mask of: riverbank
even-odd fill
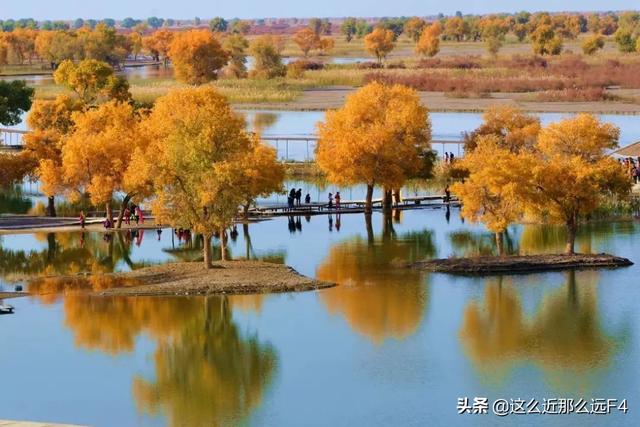
[[[579,113],[610,114],[624,114],[633,115],[640,114],[640,103],[617,101],[587,101],[567,102],[533,101],[526,98],[532,94],[512,93],[492,93],[484,97],[455,97],[442,92],[435,92],[419,91],[420,101],[432,112],[483,112],[490,107],[506,105],[513,106],[527,112],[538,113]],[[236,107],[244,109],[259,109],[305,111],[321,111],[343,107],[346,97],[359,88],[340,86],[303,90],[300,96],[291,101],[283,102],[234,103]],[[612,94],[624,93],[626,97],[640,96],[640,90],[611,90]]]
[[[547,254],[543,255],[511,256],[498,257],[492,256],[461,258],[436,259],[427,261],[422,261],[411,264],[410,267],[426,271],[465,275],[506,274],[513,274],[573,269],[598,268],[613,268],[634,265],[629,259],[606,254],[584,254],[564,255]]]
[[[155,230],[160,227],[154,222],[154,218],[151,216],[145,218],[145,222],[137,224],[133,222],[127,225],[124,221],[120,229],[113,228],[108,230],[104,229],[104,218],[98,218],[90,217],[86,219],[84,228],[82,228],[77,217],[51,217],[20,215],[6,215],[0,217],[0,235],[5,234],[19,234],[39,232],[45,232],[98,231],[106,232],[113,231],[119,231],[131,229],[138,230]]]
[[[136,281],[142,283],[139,285],[109,288],[96,293],[105,296],[140,296],[185,295],[240,294],[295,292],[321,289],[336,286],[335,283],[323,282],[302,275],[287,265],[269,263],[258,261],[238,261],[216,262],[213,269],[205,269],[202,262],[191,262],[169,263],[145,268],[126,273],[112,274],[114,278]]]
[[[3,299],[15,298],[27,296],[28,294],[25,292],[4,292],[0,291],[0,300]]]

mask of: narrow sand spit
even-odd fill
[[[605,254],[576,254],[572,255],[541,255],[519,256],[508,256],[500,257],[494,256],[463,258],[438,259],[413,263],[410,267],[435,272],[441,272],[453,274],[470,275],[501,274],[512,274],[572,269],[599,268],[613,268],[632,265],[634,264],[628,259]]]

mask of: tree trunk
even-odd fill
[[[502,232],[496,232],[495,235],[498,256],[502,257],[504,254],[504,236]]]
[[[243,222],[243,231],[245,242],[246,255],[246,259],[249,260],[250,258],[251,243],[251,239],[249,233],[249,224],[245,222],[244,224]]]
[[[575,243],[577,227],[575,219],[567,222],[566,227],[567,231],[566,242],[565,254],[575,254]]]
[[[372,213],[372,205],[373,189],[373,185],[367,184],[366,200],[365,205],[365,214],[367,215],[371,215]]]
[[[117,224],[116,228],[120,230],[122,222],[124,216],[124,212],[128,204],[131,199],[131,196],[127,195],[126,194],[121,204],[119,213],[118,215]]]
[[[45,214],[50,217],[55,217],[57,216],[55,206],[55,200],[54,196],[49,196],[48,199],[48,203]]]
[[[372,219],[370,214],[366,215],[365,214],[365,219],[367,235],[368,244],[373,246],[374,240],[374,235],[372,223]]]
[[[112,208],[110,203],[107,203],[106,206],[106,217],[109,221],[111,225],[112,228],[113,226],[113,215]]]
[[[392,209],[393,200],[392,199],[392,190],[385,188],[383,192],[383,210],[385,213],[390,213]]]
[[[220,241],[221,257],[221,261],[226,261],[226,255],[227,237],[226,230],[221,228],[220,233]]]
[[[245,203],[247,204],[243,205],[243,215],[244,219],[248,219],[249,213],[250,204],[249,203]]]
[[[385,211],[383,215],[383,240],[387,241],[390,240],[395,233],[393,226],[392,216],[390,212]]]
[[[205,268],[207,269],[211,269],[212,267],[212,262],[211,243],[212,235],[210,234],[204,234],[203,237],[203,251]]]

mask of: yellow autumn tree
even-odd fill
[[[310,53],[308,52],[319,47],[320,38],[317,33],[308,27],[306,27],[296,32],[292,38],[294,42],[300,49],[305,57]]]
[[[88,193],[93,204],[106,206],[107,217],[113,224],[113,216],[111,203],[117,191],[126,193],[118,222],[120,227],[125,204],[133,196],[124,185],[124,177],[127,172],[132,153],[138,144],[146,140],[138,136],[138,116],[130,104],[112,101],[93,109],[73,114],[75,126],[74,131],[65,139],[62,151],[62,169],[65,189],[71,198]]]
[[[182,33],[178,33],[172,40],[168,54],[172,62],[177,80],[190,84],[202,84],[217,79],[219,70],[227,63],[229,57],[228,53],[222,47],[211,31],[207,30],[191,30]]]
[[[329,37],[323,37],[319,39],[318,46],[317,46],[319,50],[321,55],[329,55],[335,46],[335,41],[333,38]]]
[[[319,139],[316,151],[317,164],[327,173],[329,180],[337,184],[350,185],[363,182],[367,187],[366,205],[365,212],[369,215],[372,211],[372,194],[375,185],[380,185],[387,189],[399,189],[407,179],[423,169],[425,156],[430,150],[431,128],[427,109],[421,105],[416,91],[400,85],[389,86],[376,82],[367,85],[347,97],[344,107],[326,113],[324,122],[318,124]]]
[[[496,244],[500,257],[504,254],[503,236],[505,231],[510,224],[521,219],[524,213],[523,188],[529,176],[528,172],[532,166],[529,157],[520,157],[502,144],[499,137],[495,135],[485,135],[478,138],[476,148],[464,156],[459,165],[469,171],[469,176],[466,180],[454,184],[450,190],[462,200],[462,209],[461,213],[464,218],[473,222],[482,222],[496,237]]]
[[[231,34],[224,39],[223,46],[227,51],[229,55],[229,62],[223,71],[226,77],[243,78],[248,76],[246,63],[247,61],[247,55],[246,51],[249,46],[248,40],[240,34]]]
[[[72,132],[74,125],[72,114],[82,110],[85,106],[83,102],[65,95],[59,95],[53,100],[35,100],[27,117],[28,133],[24,135],[25,153],[31,157],[36,167],[35,174],[41,181],[41,191],[48,197],[47,215],[56,217],[55,204],[55,196],[63,192],[63,183],[61,170],[63,138]]]
[[[263,35],[254,39],[250,45],[249,50],[254,59],[253,68],[248,75],[253,78],[261,78],[270,79],[286,75],[286,68],[282,63],[279,43],[281,39],[271,35]]]
[[[408,19],[404,25],[403,32],[416,44],[420,38],[423,31],[428,24],[422,19],[417,17],[413,17]]]
[[[100,97],[125,101],[130,100],[129,86],[125,78],[116,76],[112,67],[108,64],[104,62],[92,59],[80,61],[77,65],[70,60],[63,61],[56,70],[54,74],[54,79],[57,84],[64,85],[77,94],[82,101],[88,104],[96,103]]]
[[[417,53],[427,56],[432,57],[436,55],[439,51],[440,35],[442,32],[442,28],[440,24],[436,22],[423,29],[423,30],[418,40],[415,48]]]
[[[395,39],[393,31],[381,28],[376,28],[369,34],[364,37],[365,49],[377,58],[378,63],[381,63],[386,57],[395,47]]]
[[[238,169],[239,179],[235,190],[244,195],[245,200],[242,202],[245,217],[248,217],[248,210],[251,204],[259,197],[266,197],[273,193],[282,192],[285,173],[284,167],[277,159],[277,154],[275,149],[260,142],[256,139],[254,139],[249,150],[245,156],[243,156],[238,165]]]
[[[515,107],[507,106],[498,106],[487,109],[483,114],[483,123],[476,129],[470,133],[465,134],[464,138],[465,142],[465,152],[470,152],[474,150],[477,144],[478,139],[485,136],[496,136],[500,148],[506,148],[514,152],[518,152],[522,150],[531,150],[536,143],[538,134],[540,130],[540,122],[538,118],[527,114]]]
[[[532,181],[531,191],[528,195],[528,206],[543,220],[564,224],[566,228],[566,254],[573,254],[577,228],[581,220],[601,206],[606,198],[627,196],[631,188],[631,182],[626,172],[619,163],[608,155],[608,151],[618,147],[619,129],[610,123],[604,123],[591,114],[581,114],[572,118],[553,123],[541,130],[533,159],[533,167],[529,172]]]
[[[162,61],[166,68],[168,65],[170,47],[174,36],[173,32],[167,29],[162,29],[155,31],[150,35],[143,38],[143,47],[153,56],[156,61]]]
[[[155,196],[152,203],[152,209],[158,222],[176,227],[187,228],[204,235],[204,258],[206,267],[211,269],[211,240],[214,233],[219,232],[223,245],[222,252],[224,261],[225,230],[232,224],[240,205],[244,202],[246,195],[236,189],[243,177],[238,168],[257,138],[245,131],[245,119],[233,112],[227,100],[212,87],[202,86],[197,88],[190,88],[172,91],[167,95],[158,99],[145,125],[145,130],[149,135],[150,144],[146,150],[136,150],[132,164],[147,164],[148,175],[139,177],[144,181],[151,178]]]
[[[28,156],[24,152],[19,154],[7,153],[0,153],[0,187],[5,187],[20,181],[32,172],[35,166],[32,158]]]

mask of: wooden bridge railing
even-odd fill
[[[277,153],[278,159],[285,162],[290,161],[313,161],[314,158],[316,145],[318,140],[317,136],[309,134],[310,135],[262,135],[260,139],[275,148]],[[0,128],[0,150],[20,151],[24,144],[23,137],[28,131],[4,128]],[[455,145],[456,156],[460,157],[462,153],[463,140],[432,140],[432,148],[442,148],[442,152],[447,151],[454,152],[454,147],[448,148]]]
[[[24,144],[23,139],[23,135],[27,133],[27,131],[5,128],[0,128],[0,149],[9,150],[14,150],[19,151]]]

